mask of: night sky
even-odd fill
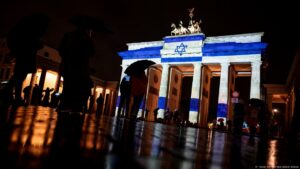
[[[99,76],[105,80],[119,80],[121,59],[117,54],[118,51],[126,50],[126,43],[148,41],[157,41],[170,34],[170,23],[182,20],[186,26],[189,19],[187,9],[195,7],[194,18],[197,20],[202,19],[201,27],[206,36],[212,36],[236,34],[242,33],[265,32],[264,41],[270,44],[265,55],[269,62],[266,74],[266,83],[285,83],[288,71],[296,48],[299,43],[300,36],[299,35],[300,29],[297,23],[299,20],[297,9],[297,5],[290,2],[286,5],[284,1],[268,3],[264,0],[241,1],[239,0],[190,0],[186,1],[174,0],[107,0],[103,1],[99,0],[26,0],[0,0],[0,37],[5,37],[10,29],[22,16],[36,12],[45,12],[50,16],[51,20],[49,30],[45,38],[46,44],[56,49],[64,33],[75,28],[68,22],[68,18],[73,15],[79,14],[95,16],[100,18],[109,25],[114,32],[112,35],[97,33],[93,36],[97,47],[97,54],[92,60],[93,64],[92,67],[96,69]]]

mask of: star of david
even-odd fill
[[[180,56],[185,52],[186,52],[187,45],[185,45],[182,43],[178,46],[176,46],[175,52],[179,54]]]

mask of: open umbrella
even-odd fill
[[[83,15],[75,15],[77,16],[72,16],[69,21],[71,21],[69,22],[75,25],[75,26],[84,28],[91,29],[97,32],[104,33],[113,33],[112,31],[107,24],[106,25],[103,21],[96,17]]]
[[[219,118],[218,121],[219,122],[224,122],[224,119],[223,118]]]
[[[129,75],[136,75],[138,76],[142,74],[140,73],[143,73],[145,69],[146,69],[150,66],[156,64],[156,63],[150,60],[142,60],[135,62],[128,66],[126,70],[125,71],[126,74]]]

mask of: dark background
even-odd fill
[[[51,17],[51,23],[45,39],[47,45],[56,48],[65,32],[70,31],[74,27],[67,21],[70,16],[78,14],[89,15],[99,17],[113,29],[114,34],[108,35],[97,33],[93,36],[97,46],[97,53],[92,62],[98,76],[105,80],[119,80],[121,68],[121,59],[117,54],[118,51],[126,50],[126,43],[148,41],[157,41],[170,34],[170,25],[172,21],[178,24],[178,20],[183,20],[185,27],[189,19],[187,9],[195,7],[194,18],[197,20],[202,19],[201,27],[206,36],[228,35],[233,34],[259,32],[266,32],[263,40],[269,44],[264,59],[268,61],[265,77],[265,83],[285,83],[291,62],[296,48],[299,44],[299,14],[296,3],[287,1],[269,2],[265,0],[254,0],[250,1],[232,0],[186,0],[188,1],[177,0],[82,0],[0,0],[0,36],[5,37],[10,29],[22,16],[30,14],[34,12],[45,12]]]

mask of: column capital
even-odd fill
[[[202,63],[198,62],[200,63],[193,63],[194,68],[197,67],[201,67],[202,65]]]
[[[161,63],[161,66],[164,67],[170,67],[170,64],[166,63]]]
[[[166,71],[169,70],[170,66],[171,65],[167,64],[163,63],[165,64],[161,64],[162,67],[162,71]]]
[[[123,68],[126,68],[130,65],[126,64],[121,64],[122,69]]]
[[[220,63],[221,67],[227,67],[231,64],[230,63],[229,61],[224,61],[226,62],[222,62]]]
[[[261,60],[255,60],[257,61],[252,61],[251,64],[252,68],[254,66],[261,66],[262,62]]]

